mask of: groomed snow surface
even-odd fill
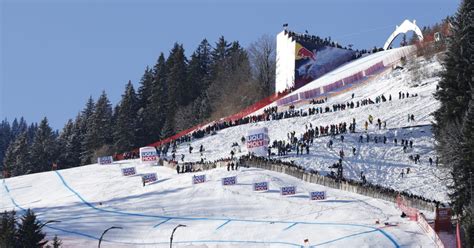
[[[110,165],[92,165],[71,169],[5,179],[2,189],[2,209],[14,209],[33,208],[41,220],[58,220],[62,222],[50,224],[45,230],[49,236],[57,234],[63,239],[65,247],[94,247],[102,231],[111,226],[121,226],[123,230],[112,230],[107,234],[101,247],[168,247],[171,231],[178,224],[188,225],[175,231],[174,247],[300,247],[305,239],[309,239],[311,245],[326,247],[405,247],[432,246],[431,241],[415,223],[399,217],[400,213],[392,203],[307,183],[283,174],[252,168],[241,168],[237,171],[228,171],[223,168],[205,172],[208,182],[196,185],[191,184],[191,177],[197,173],[178,174],[169,168],[143,165],[136,161],[129,161]],[[143,187],[139,176],[123,177],[119,167],[136,166],[139,173],[158,172],[158,181]],[[328,199],[323,201],[309,201],[308,191],[327,191]],[[270,181],[270,190],[266,192],[252,192],[252,182]],[[284,197],[279,195],[279,186],[296,185],[297,195]],[[237,174],[238,184],[233,186],[222,186],[220,178]],[[384,221],[395,225],[386,227]],[[376,219],[380,221],[380,225],[375,224]]]
[[[4,179],[0,191],[0,206],[2,211],[14,209],[20,213],[27,208],[33,209],[42,221],[57,220],[62,222],[48,224],[45,230],[51,240],[55,233],[62,239],[65,247],[95,247],[102,232],[112,226],[120,226],[122,230],[109,230],[100,247],[169,247],[169,238],[174,227],[180,224],[187,225],[178,229],[174,236],[173,247],[301,247],[308,238],[310,247],[435,247],[433,243],[414,222],[400,218],[400,212],[393,203],[304,182],[287,175],[253,168],[241,168],[237,171],[228,171],[222,168],[196,173],[178,174],[173,170],[163,167],[144,165],[135,160],[115,162],[111,165],[93,165]],[[428,162],[428,157],[435,157],[433,136],[430,129],[431,113],[439,106],[432,96],[439,78],[435,76],[441,67],[437,61],[420,61],[426,73],[421,83],[413,84],[408,69],[394,71],[364,85],[329,99],[323,106],[350,101],[353,93],[356,101],[369,97],[373,100],[379,95],[392,96],[392,101],[337,112],[243,125],[219,131],[214,135],[192,141],[193,153],[189,154],[188,143],[178,146],[177,159],[185,153],[185,161],[200,161],[199,147],[202,143],[205,148],[204,157],[210,161],[230,156],[231,147],[234,142],[241,144],[240,139],[251,128],[267,126],[271,140],[286,140],[288,131],[296,131],[298,138],[305,130],[305,125],[321,126],[356,119],[358,134],[347,134],[343,143],[336,137],[333,150],[326,147],[330,137],[316,138],[308,156],[292,154],[282,158],[319,171],[323,174],[329,171],[328,167],[337,161],[339,149],[343,148],[347,156],[343,162],[345,176],[359,180],[359,171],[364,171],[368,181],[401,190],[406,190],[428,198],[446,201],[446,183],[437,180],[446,173]],[[371,136],[387,136],[388,144],[365,142],[366,135],[363,125],[369,115],[387,122],[387,129],[380,130],[371,124],[367,133]],[[119,168],[135,166],[139,174],[156,171],[159,180],[143,187],[139,175],[123,177]],[[414,146],[405,154],[400,145],[393,145],[393,137],[414,140]],[[270,181],[270,190],[266,192],[253,192],[252,182]],[[327,191],[327,200],[311,201],[307,196],[309,191]],[[297,194],[293,196],[279,196],[279,186],[297,186]],[[238,185],[221,186],[221,177],[237,175]],[[206,174],[207,182],[195,185],[191,183],[192,175]],[[398,91],[408,92],[419,96],[398,100]],[[412,154],[421,154],[421,164],[415,164],[407,158]],[[403,178],[398,177],[401,169],[411,167],[411,173]],[[243,146],[237,150],[237,156],[246,154],[248,150]],[[415,114],[415,122],[407,122],[407,114]],[[364,143],[358,143],[358,136],[364,135]],[[350,150],[354,145],[358,151],[353,156]]]

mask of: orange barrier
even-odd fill
[[[396,198],[396,203],[399,209],[403,211],[410,219],[411,220],[417,221],[418,217],[419,217],[419,213],[417,209],[412,207],[409,207],[407,202],[404,198],[403,196],[399,195]]]
[[[461,239],[460,226],[459,219],[456,225],[456,248],[462,248],[462,243]]]

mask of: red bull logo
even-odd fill
[[[305,59],[315,59],[314,56],[313,52],[312,52],[298,43],[296,43],[295,52],[295,58],[296,60]]]

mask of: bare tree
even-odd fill
[[[276,61],[276,45],[275,41],[271,36],[267,35],[263,35],[256,41],[250,44],[248,51],[250,61],[252,68],[252,73],[254,78],[261,86],[262,94],[266,96],[274,92],[275,75]]]

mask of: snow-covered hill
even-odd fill
[[[303,182],[289,176],[252,168],[240,168],[238,172],[219,169],[205,172],[208,182],[196,185],[191,184],[192,173],[177,175],[175,171],[164,167],[142,165],[136,161],[117,162],[113,165],[92,165],[65,170],[11,178],[4,181],[1,190],[1,210],[32,208],[42,221],[57,220],[62,222],[50,224],[46,230],[49,235],[58,234],[63,240],[66,247],[94,247],[103,230],[111,226],[120,226],[123,230],[111,230],[106,236],[101,247],[168,247],[171,230],[180,223],[188,226],[178,230],[174,238],[175,247],[300,247],[305,239],[309,239],[311,245],[327,247],[397,247],[432,246],[431,241],[415,223],[399,217],[400,213],[392,203]],[[126,177],[121,176],[120,167],[135,165],[139,173],[158,172],[158,182],[143,187],[138,176]],[[263,180],[270,182],[270,191],[257,193],[252,191],[252,183]],[[326,190],[328,197],[325,201],[309,201],[307,192]],[[297,185],[297,195],[285,197],[279,195],[279,186]],[[221,186],[220,178],[237,174],[239,184],[232,186]],[[382,224],[374,224],[377,219]],[[394,225],[385,226],[386,222]]]
[[[0,209],[21,211],[32,207],[41,221],[58,220],[62,222],[48,224],[46,230],[49,236],[56,234],[64,241],[65,247],[91,247],[96,245],[102,231],[111,226],[121,226],[123,230],[112,230],[106,234],[102,247],[168,247],[171,231],[178,224],[186,225],[175,232],[174,247],[300,247],[307,238],[312,247],[433,247],[433,243],[415,223],[402,218],[393,203],[304,182],[283,174],[252,168],[241,168],[237,171],[228,171],[222,168],[196,173],[179,174],[168,168],[141,164],[134,160],[116,162],[112,165],[91,165],[54,172],[48,172],[5,179],[0,190]],[[442,201],[447,201],[446,182],[440,181],[446,174],[442,169],[428,163],[429,156],[435,161],[434,141],[430,126],[432,119],[431,114],[439,105],[432,95],[435,90],[441,65],[436,60],[430,61],[417,60],[423,70],[421,82],[413,82],[409,65],[405,69],[391,71],[354,89],[330,98],[323,105],[306,105],[297,107],[305,112],[310,107],[323,107],[371,98],[373,100],[383,94],[389,101],[346,110],[293,118],[246,124],[222,130],[213,135],[179,145],[176,154],[178,159],[184,154],[184,162],[201,160],[199,149],[201,144],[205,147],[204,158],[208,161],[229,157],[233,142],[242,145],[235,150],[237,157],[248,153],[240,140],[250,128],[268,127],[271,140],[287,140],[288,132],[295,131],[299,139],[309,126],[323,126],[356,120],[356,134],[346,134],[343,143],[339,136],[316,138],[308,154],[297,156],[294,152],[281,158],[326,174],[331,170],[327,168],[339,159],[339,149],[345,150],[344,176],[358,180],[360,172],[364,172],[368,181]],[[119,168],[135,166],[139,174],[156,171],[159,181],[143,187],[139,176],[123,177]],[[270,181],[270,191],[257,193],[252,190],[252,182]],[[386,122],[386,129],[371,124],[365,132],[364,124],[369,115]],[[310,191],[327,191],[328,198],[323,201],[312,201],[307,198]],[[279,196],[279,186],[296,185],[296,196]],[[237,175],[238,184],[233,186],[221,186],[221,177]],[[191,184],[191,176],[204,173],[209,181],[196,185]],[[400,144],[401,139],[413,140],[413,147],[404,152]],[[408,157],[417,154],[421,155],[421,163],[415,164]],[[399,99],[399,91],[417,96]],[[408,167],[412,171],[401,179],[399,173]],[[334,141],[333,149],[326,147],[330,138]],[[416,120],[408,122],[408,114],[413,114]],[[380,141],[383,136],[388,138],[387,144]],[[189,145],[194,147],[193,153],[189,154]],[[379,143],[375,144],[373,137],[378,137]],[[352,147],[356,147],[356,153],[352,155]],[[372,138],[366,143],[367,133]],[[361,134],[364,142],[358,142]],[[396,137],[399,144],[393,144]]]
[[[217,134],[182,144],[177,149],[176,158],[181,158],[181,154],[185,155],[184,161],[199,161],[201,157],[197,149],[190,155],[188,146],[199,148],[202,144],[206,150],[203,158],[211,161],[230,156],[233,143],[237,143],[242,146],[238,149],[234,149],[237,156],[248,154],[246,147],[240,142],[241,138],[247,134],[247,130],[259,127],[268,127],[271,143],[275,140],[283,140],[288,141],[288,133],[294,131],[299,139],[309,126],[317,127],[346,122],[348,126],[355,117],[356,123],[356,134],[345,134],[344,142],[340,141],[339,135],[334,138],[328,137],[316,138],[310,149],[310,154],[297,156],[295,152],[281,158],[288,161],[293,161],[297,164],[320,171],[324,174],[330,171],[328,167],[339,160],[339,152],[342,148],[347,156],[343,161],[345,176],[354,179],[360,179],[360,172],[364,172],[368,181],[378,184],[409,192],[432,199],[444,202],[448,202],[446,182],[438,180],[446,178],[446,172],[441,168],[436,166],[436,155],[434,149],[434,138],[431,130],[432,112],[438,108],[438,103],[433,97],[439,77],[439,73],[442,68],[437,59],[426,61],[422,59],[409,62],[406,68],[388,72],[380,77],[354,89],[327,99],[325,104],[299,106],[296,110],[302,110],[307,112],[309,107],[330,107],[334,104],[342,104],[359,101],[370,98],[374,101],[377,96],[384,95],[388,101],[376,104],[371,104],[352,109],[307,116],[247,124],[221,130]],[[413,141],[413,147],[404,152],[400,143],[402,139]],[[415,67],[420,67],[417,73],[421,75],[421,81],[414,82],[412,69],[415,63],[420,63]],[[366,132],[364,125],[370,115],[374,116],[374,124],[370,125]],[[408,156],[420,154],[420,163],[415,164]],[[376,124],[377,118],[386,123],[386,127],[379,130]],[[399,99],[399,92],[407,93],[418,96]],[[406,168],[410,168],[410,173],[402,178],[399,176],[403,168],[406,173]],[[333,149],[327,148],[327,144],[331,138],[334,142]],[[408,114],[415,116],[415,121],[408,121]],[[387,136],[387,144],[382,144],[383,136]],[[356,147],[356,154],[352,155],[352,147]],[[359,143],[360,134],[363,136],[363,143]],[[368,133],[371,142],[365,142]],[[378,137],[378,143],[374,144],[374,137]],[[429,157],[434,162],[429,165]],[[393,143],[396,137],[397,144]],[[392,100],[388,102],[390,95]]]

